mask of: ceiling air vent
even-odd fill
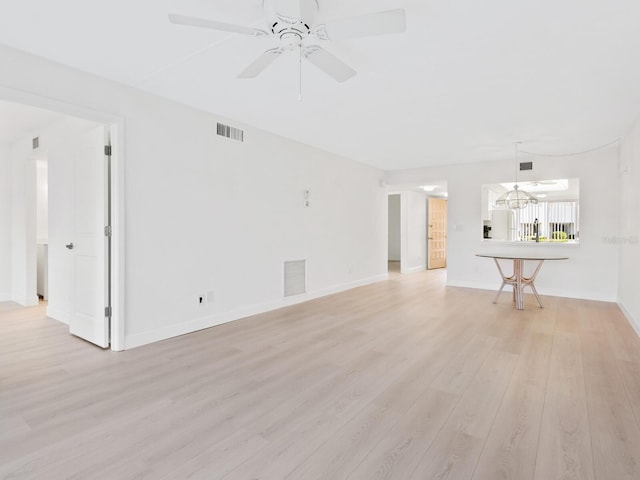
[[[35,150],[39,148],[39,137],[34,137],[32,140],[32,149]]]
[[[240,129],[233,127],[217,122],[217,135],[232,139],[237,141],[244,142],[244,131]]]
[[[296,261],[284,261],[284,297],[302,294],[306,292],[306,260],[298,260]]]

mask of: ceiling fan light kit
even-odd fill
[[[304,45],[307,40],[320,42],[406,32],[406,15],[404,9],[397,9],[348,18],[324,24],[315,24],[315,17],[319,6],[316,0],[299,0],[298,16],[292,17],[279,12],[274,1],[265,0],[265,15],[268,28],[264,30],[212,20],[176,14],[169,14],[169,21],[174,24],[253,36],[274,36],[279,42],[279,46],[266,51],[239,74],[238,78],[255,78],[265,70],[281,55],[290,51],[299,51],[300,59],[305,59],[338,82],[345,82],[357,74],[355,70],[318,44]]]

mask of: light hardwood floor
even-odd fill
[[[546,297],[543,311],[527,295],[525,311],[515,311],[507,294],[495,306],[491,302],[494,292],[444,287],[444,270],[402,276],[393,272],[391,280],[125,352],[103,351],[69,335],[66,327],[45,317],[43,307],[23,308],[0,303],[0,479],[177,479],[372,480],[470,479],[475,480],[640,479],[640,340],[614,304]]]

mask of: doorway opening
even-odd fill
[[[36,170],[36,278],[36,294],[41,305],[48,305],[48,283],[49,277],[48,272],[49,266],[48,253],[48,163],[46,155],[41,155],[35,154]]]
[[[403,274],[446,267],[446,225],[447,181],[441,180],[419,185],[414,184],[394,185],[393,190],[388,193],[388,272]]]
[[[401,269],[401,194],[392,194],[388,196],[388,273],[400,273]]]
[[[111,175],[113,159],[118,151],[114,144],[121,126],[120,121],[95,112],[86,113],[83,109],[9,91],[0,90],[0,125],[9,127],[0,129],[0,266],[0,302],[9,302],[25,307],[41,304],[46,310],[47,316],[68,325],[71,333],[104,348],[122,350],[121,279],[122,235],[113,236],[113,231],[118,232],[121,216],[112,208],[111,197],[122,200],[121,180]],[[112,243],[117,256],[110,256]],[[88,326],[87,321],[93,321],[96,325]]]

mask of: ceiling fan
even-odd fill
[[[256,78],[280,56],[289,51],[299,50],[300,59],[304,58],[338,82],[343,82],[356,75],[356,71],[319,45],[304,45],[306,40],[328,41],[402,32],[406,31],[406,15],[403,9],[391,10],[338,20],[324,24],[314,22],[319,8],[318,0],[263,0],[267,30],[226,23],[220,21],[174,14],[169,15],[170,23],[254,36],[272,36],[279,39],[279,46],[266,51],[239,74],[238,78]]]
[[[558,184],[558,181],[554,180],[551,180],[547,181],[536,181],[526,182],[526,184],[534,187],[548,185],[554,185]]]

